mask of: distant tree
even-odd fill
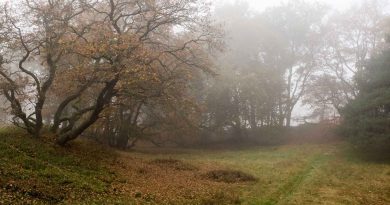
[[[301,1],[291,1],[283,5],[271,8],[261,13],[250,12],[248,4],[238,3],[217,8],[216,12],[217,18],[225,22],[227,50],[218,56],[216,65],[220,68],[218,76],[210,82],[206,99],[207,113],[204,120],[206,127],[212,130],[229,130],[238,140],[248,128],[255,130],[262,127],[282,127],[291,125],[292,113],[295,107],[302,98],[306,92],[308,83],[310,78],[319,65],[320,58],[317,54],[323,45],[321,34],[326,8],[319,4],[312,4]]]
[[[327,10],[326,6],[316,3],[309,3],[302,1],[289,1],[287,4],[270,9],[263,14],[266,19],[269,34],[264,40],[263,46],[264,48],[261,53],[262,57],[267,64],[279,70],[283,84],[283,91],[280,95],[279,105],[281,124],[289,127],[291,124],[293,110],[306,93],[308,87],[308,83],[310,78],[320,66],[321,57],[319,54],[323,46],[322,38],[324,25],[323,23]]]
[[[325,104],[333,106],[333,110],[328,110],[334,112],[339,112],[348,102],[352,100],[358,95],[359,91],[355,76],[362,70],[366,61],[383,49],[385,36],[385,19],[388,15],[385,10],[389,6],[388,1],[374,0],[368,0],[363,2],[359,5],[355,5],[348,10],[341,12],[335,12],[328,16],[326,25],[323,29],[323,37],[324,45],[318,53],[321,58],[320,66],[323,68],[314,74],[315,77],[310,79],[310,89],[306,98],[305,102],[315,107],[321,107]]]
[[[344,116],[344,122],[343,127],[345,132],[351,141],[353,143],[357,145],[361,148],[379,151],[386,151],[390,154],[390,50],[388,49],[382,53],[373,57],[357,74],[356,79],[358,91],[356,98],[347,104],[346,108],[341,111]]]
[[[322,72],[318,75],[314,74],[309,80],[309,85],[304,96],[303,103],[310,106],[313,111],[309,117],[315,120],[321,120],[319,121],[330,119],[338,116],[345,104],[346,103],[339,98],[343,95],[343,89],[339,83],[337,77],[326,73]]]

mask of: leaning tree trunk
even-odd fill
[[[87,129],[99,119],[99,117],[100,113],[104,110],[105,106],[110,104],[112,98],[115,94],[115,87],[118,81],[118,78],[116,78],[105,84],[107,85],[102,89],[96,101],[96,103],[92,112],[88,118],[81,122],[81,124],[76,127],[72,127],[69,131],[63,132],[58,132],[60,133],[57,139],[57,143],[62,146],[75,139],[79,136]]]

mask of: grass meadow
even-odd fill
[[[117,151],[98,145],[91,146],[92,141],[80,140],[66,148],[55,147],[50,140],[38,140],[27,137],[19,131],[3,129],[0,133],[0,204],[198,204],[202,205],[223,204],[251,204],[255,205],[288,204],[335,204],[361,204],[380,205],[390,204],[390,164],[385,161],[371,161],[362,159],[356,156],[348,144],[342,142],[326,144],[299,144],[269,147],[254,147],[242,149],[196,149],[140,149],[129,151]]]

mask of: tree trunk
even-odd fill
[[[69,131],[59,135],[57,141],[59,145],[63,146],[70,141],[74,140],[99,119],[99,114],[103,111],[105,106],[109,104],[110,104],[111,100],[115,93],[115,87],[119,79],[117,77],[107,83],[100,93],[97,99],[96,104],[94,107],[94,109],[89,117],[85,120],[77,127],[73,128]]]
[[[286,112],[286,126],[288,129],[291,125],[291,118],[292,112],[290,111],[289,110],[287,114]]]

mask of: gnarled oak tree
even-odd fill
[[[6,98],[13,116],[13,122],[35,136],[39,136],[44,125],[50,126],[50,130],[56,134],[58,144],[63,145],[76,138],[98,120],[102,113],[110,104],[118,102],[125,96],[142,101],[142,92],[155,90],[154,95],[164,95],[164,90],[157,87],[173,80],[165,78],[182,79],[183,71],[196,69],[211,72],[206,54],[202,55],[203,51],[218,42],[218,32],[212,28],[206,5],[194,0],[27,0],[19,5],[3,5],[2,16],[3,20],[0,25],[2,53],[0,73],[2,83],[1,92]]]

